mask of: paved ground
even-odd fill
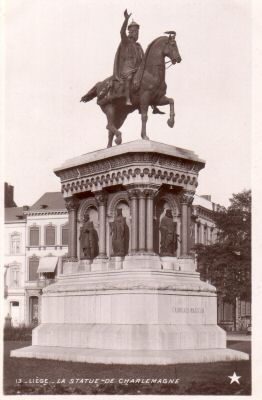
[[[17,358],[10,358],[10,350],[27,346],[31,344],[30,342],[5,342],[4,388],[5,394],[11,395],[24,394],[152,394],[192,394],[197,395],[201,394],[210,395],[214,394],[233,395],[250,395],[251,387],[251,361],[232,361],[196,364],[185,364],[161,366],[157,365],[117,365],[93,364],[72,362]],[[227,347],[231,349],[245,352],[251,355],[251,341],[238,340],[236,334],[233,340],[228,340]],[[235,382],[230,383],[230,377],[235,373],[241,377],[239,384]],[[179,383],[169,383],[169,379],[178,379]],[[156,383],[152,381],[159,380],[167,380],[167,383]],[[142,379],[146,382],[136,383],[137,379]],[[105,383],[109,378],[110,384]],[[47,384],[40,381],[47,380]],[[89,380],[83,382],[83,378]]]

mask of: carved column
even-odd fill
[[[139,245],[138,247],[140,252],[144,252],[146,247],[145,234],[146,236],[146,207],[145,209],[146,201],[146,195],[144,191],[140,190],[138,192],[139,212]]]
[[[106,205],[107,197],[106,193],[102,192],[100,192],[95,196],[98,204],[99,227],[99,253],[98,257],[105,258],[106,256]]]
[[[146,246],[147,252],[149,252],[153,253],[153,208],[154,190],[150,189],[146,191],[147,198],[146,202],[147,206],[146,221]]]
[[[132,189],[128,191],[129,199],[130,199],[131,217],[131,253],[136,253],[138,249],[138,200],[137,195],[138,197],[138,192],[136,189]]]
[[[181,256],[187,256],[189,255],[190,245],[190,239],[189,241],[190,235],[190,227],[191,205],[193,201],[193,198],[194,192],[188,191],[183,191],[182,195],[181,196],[181,217],[182,221],[181,234]]]
[[[178,258],[181,254],[181,225],[182,227],[181,222],[181,213],[178,213],[177,216],[177,232],[179,235],[179,239],[177,245],[177,250],[176,255]]]
[[[77,259],[77,210],[79,206],[79,201],[77,198],[71,197],[66,199],[65,198],[65,202],[69,217],[69,227],[68,248],[68,257],[70,258]]]

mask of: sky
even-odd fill
[[[147,131],[151,140],[157,141],[192,150],[206,161],[206,168],[200,172],[197,194],[211,194],[213,201],[226,206],[231,195],[251,187],[251,27],[251,2],[246,0],[166,0],[162,1],[84,0],[13,0],[5,3],[5,49],[4,180],[14,185],[16,205],[32,205],[44,192],[60,190],[59,178],[54,175],[53,169],[58,167],[67,159],[106,147],[107,143],[106,118],[94,100],[85,104],[80,102],[80,98],[97,82],[112,74],[114,58],[120,39],[120,33],[125,7],[140,26],[139,42],[145,51],[150,42],[168,30],[176,30],[176,38],[182,62],[166,70],[167,95],[174,98],[175,104],[176,120],[174,128],[169,128],[167,122],[169,110],[167,106],[161,108],[167,115],[154,115],[149,112]],[[141,119],[136,112],[129,116],[121,129],[123,142],[140,139]]]

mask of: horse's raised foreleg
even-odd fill
[[[165,96],[162,97],[162,98],[157,101],[156,105],[160,105],[158,106],[165,105],[170,105],[170,114],[169,118],[167,122],[168,126],[172,128],[174,125],[175,119],[174,102],[173,98],[169,98]]]

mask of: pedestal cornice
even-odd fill
[[[145,185],[149,186],[151,185],[159,187],[163,184],[179,187],[181,189],[191,190],[195,191],[198,184],[197,181],[199,171],[204,167],[205,163],[196,156],[193,152],[155,142],[144,143],[145,141],[131,142],[129,146],[125,145],[118,146],[114,148],[102,150],[81,156],[67,162],[55,170],[56,175],[60,177],[62,185],[62,192],[65,198],[88,191],[97,192],[110,187],[118,185],[130,186]]]

